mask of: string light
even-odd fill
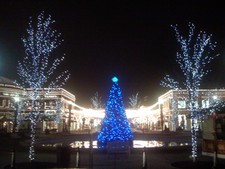
[[[40,96],[40,92],[43,92],[42,88],[48,88],[47,93],[60,87],[65,84],[68,79],[70,75],[67,70],[63,72],[54,79],[55,71],[60,64],[64,59],[65,54],[60,58],[55,59],[50,57],[50,54],[64,41],[61,37],[61,33],[59,33],[51,27],[55,21],[50,17],[52,16],[45,17],[44,12],[43,12],[38,16],[36,26],[31,17],[27,29],[27,36],[22,38],[22,40],[25,50],[25,55],[22,61],[18,61],[17,72],[20,78],[21,82],[20,87],[32,89],[27,91],[28,95],[28,99],[31,100],[32,110],[29,112],[28,117],[31,123],[31,141],[29,153],[29,157],[31,161],[34,160],[35,151],[34,148],[35,139],[36,131],[36,124],[41,116],[40,107],[41,109],[39,102],[44,101],[37,97]],[[52,61],[52,63],[49,62]]]
[[[194,38],[194,33],[195,27],[193,23],[189,23],[189,33],[187,38],[184,38],[180,33],[178,29],[177,25],[171,27],[175,30],[175,35],[177,40],[180,45],[181,52],[176,54],[178,55],[176,60],[180,67],[182,71],[185,78],[184,86],[183,87],[186,88],[187,94],[187,103],[188,101],[187,107],[190,112],[191,120],[192,145],[192,157],[194,162],[197,156],[197,133],[198,127],[197,123],[199,116],[199,110],[196,104],[198,100],[199,95],[198,91],[203,77],[207,75],[210,70],[207,69],[206,66],[208,64],[219,55],[211,56],[211,51],[215,51],[214,50],[216,46],[216,42],[213,43],[211,39],[212,35],[209,35],[202,31],[199,32],[196,38],[196,41],[193,42]],[[164,79],[161,83],[162,86],[170,88],[177,91],[180,91],[182,87],[180,86],[181,85],[167,74]]]

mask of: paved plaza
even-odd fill
[[[143,164],[143,151],[140,149],[131,151],[130,156],[122,154],[107,154],[106,152],[98,151],[94,151],[93,154],[92,168],[97,169],[141,169],[145,167],[149,169],[174,169],[178,167],[172,165],[177,163],[186,161],[191,163],[191,159],[189,158],[190,152],[190,147],[183,147],[181,148],[174,148],[166,149],[164,148],[148,149],[146,154],[147,156],[147,163]],[[37,156],[36,161],[40,162],[53,163],[57,164],[57,153],[51,152],[37,152]],[[90,154],[88,150],[80,151],[80,161],[79,168],[91,168],[90,163]],[[11,153],[7,152],[1,152],[1,162],[0,160],[1,169],[3,169],[10,163],[11,159]],[[29,161],[27,152],[17,152],[16,157],[16,163],[27,162]],[[66,167],[75,168],[77,164],[76,163],[76,153],[74,150],[70,155],[70,159],[69,166],[64,166]],[[207,164],[209,164],[208,168],[211,168],[212,164],[212,158],[199,155],[198,160]],[[221,163],[225,166],[225,162],[220,160],[220,165]]]
[[[145,148],[145,153],[143,153],[144,149],[142,148],[137,148],[131,149],[130,153],[121,154],[117,153],[108,154],[106,150],[92,149],[92,151],[86,148],[82,149],[77,153],[77,148],[70,149],[70,151],[63,155],[62,159],[64,159],[64,165],[69,165],[63,167],[74,168],[78,165],[79,168],[107,169],[168,169],[185,168],[190,168],[189,166],[192,162],[190,157],[191,153],[191,146],[181,146],[177,147],[176,146],[172,147]],[[35,162],[47,163],[43,168],[48,168],[48,163],[56,167],[59,162],[59,149],[45,146],[46,147],[40,147],[37,149]],[[4,169],[10,164],[12,156],[12,152],[7,147],[1,147],[0,156],[0,169]],[[28,146],[19,146],[15,153],[15,160],[17,164],[25,162],[29,162],[28,155]],[[213,165],[213,161],[212,157],[202,156],[200,148],[199,149],[197,161],[204,165],[199,166],[205,169],[211,169]],[[225,166],[225,160],[219,159],[218,164],[224,168]],[[43,140],[49,140],[49,143],[54,138],[50,136],[46,136]],[[79,153],[79,163],[76,161]],[[77,140],[82,138],[81,135]],[[142,163],[147,159],[145,164]]]

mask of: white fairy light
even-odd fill
[[[199,113],[201,112],[197,106],[196,103],[198,99],[199,95],[198,91],[203,77],[207,75],[210,70],[207,69],[206,66],[208,64],[219,55],[210,56],[212,50],[213,52],[216,45],[215,41],[214,44],[211,39],[212,35],[209,35],[202,31],[200,31],[196,38],[197,39],[193,42],[195,26],[191,23],[189,23],[189,34],[187,38],[184,38],[180,33],[176,25],[171,27],[175,30],[175,35],[177,40],[180,45],[181,52],[177,54],[177,58],[176,60],[180,67],[185,78],[184,86],[187,92],[188,109],[190,113],[192,124],[191,122],[192,144],[192,157],[194,162],[197,156],[197,136],[196,136],[198,128],[197,121],[199,117]],[[180,84],[168,75],[166,75],[164,79],[161,83],[162,86],[170,88],[174,90],[180,91],[182,87],[181,88]]]
[[[54,22],[49,14],[48,18],[44,16],[44,11],[38,16],[36,26],[31,17],[27,30],[27,36],[22,38],[23,46],[24,44],[25,54],[23,60],[18,62],[17,71],[20,78],[21,82],[20,86],[32,89],[28,93],[32,105],[32,109],[29,113],[28,117],[31,123],[31,141],[29,153],[29,157],[31,161],[34,160],[34,155],[35,153],[34,148],[36,124],[40,117],[40,106],[38,103],[38,98],[40,93],[40,89],[44,88],[48,88],[49,92],[58,88],[62,86],[68,79],[70,75],[68,71],[64,71],[53,80],[52,79],[54,75],[55,71],[64,59],[64,55],[60,58],[52,59],[49,55],[64,41],[61,38],[61,33],[59,33],[51,27]],[[49,62],[53,60],[53,64]]]

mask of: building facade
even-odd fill
[[[173,90],[170,90],[164,94],[159,97],[158,98],[158,115],[160,116],[161,122],[164,125],[160,126],[164,129],[166,127],[173,131],[177,130],[178,129],[187,130],[191,130],[191,123],[190,112],[188,109],[188,104],[189,104],[186,90],[177,91]],[[225,99],[225,89],[200,89],[198,92],[198,99],[195,106],[196,106],[199,111],[200,111],[204,109],[210,108],[214,103],[224,101]],[[199,120],[199,124],[200,130],[202,127],[201,120],[200,122]]]
[[[37,132],[54,132],[87,131],[98,131],[105,114],[105,109],[98,110],[81,107],[75,103],[76,99],[74,95],[62,88],[50,91],[46,88],[38,89],[38,96],[35,103],[38,108]],[[180,91],[170,90],[168,92],[158,97],[158,102],[150,106],[141,106],[140,108],[133,110],[126,109],[126,114],[133,130],[142,132],[149,131],[163,131],[168,130],[172,131],[181,130],[191,131],[191,123],[190,112],[188,108],[187,92],[184,90]],[[0,131],[8,132],[21,131],[29,131],[30,124],[29,116],[32,111],[33,106],[31,97],[32,89],[23,89],[19,87],[11,80],[0,76]],[[196,105],[199,110],[210,107],[214,102],[225,100],[225,89],[200,89],[198,92],[199,96]],[[202,128],[201,120],[198,127]]]
[[[35,105],[38,106],[38,117],[39,115],[37,122],[37,132],[54,132],[69,131],[71,127],[72,119],[68,120],[71,116],[71,111],[73,108],[72,103],[75,103],[75,96],[69,92],[62,88],[58,88],[50,91],[49,90],[48,88],[37,89],[38,94]],[[29,89],[25,89],[25,96],[26,96],[20,103],[20,109],[18,110],[19,114],[18,118],[20,118],[20,122],[19,127],[20,130],[29,129],[30,124],[29,123],[29,118],[30,112],[32,112],[33,105],[32,101],[32,97],[28,97],[32,94],[32,89],[28,88]]]
[[[25,93],[23,89],[19,87],[11,80],[7,78],[0,76],[0,131],[7,132],[12,132],[15,126],[15,120],[16,106],[17,98],[23,98]]]
[[[30,125],[29,122],[29,115],[32,110],[32,100],[29,95],[32,93],[32,89],[22,89],[11,80],[7,78],[0,76],[0,131],[7,132],[12,132],[19,131],[28,130]],[[67,131],[71,128],[71,124],[73,123],[72,119],[69,120],[69,117],[71,117],[71,111],[74,107],[70,104],[75,102],[75,96],[69,92],[62,88],[59,88],[55,90],[49,91],[49,89],[44,88],[38,90],[38,95],[36,103],[38,107],[39,115],[37,122],[37,132],[46,132],[46,130],[53,131]]]

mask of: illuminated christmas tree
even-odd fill
[[[22,40],[25,50],[25,55],[22,61],[18,62],[17,72],[21,81],[19,85],[25,88],[29,88],[30,92],[27,93],[28,97],[27,99],[29,100],[32,106],[32,110],[28,114],[28,120],[30,121],[31,135],[30,134],[31,140],[29,152],[29,157],[31,161],[34,160],[35,151],[34,147],[36,131],[36,127],[37,123],[40,119],[41,115],[40,99],[40,95],[41,89],[46,88],[48,89],[47,93],[60,87],[68,80],[69,76],[68,71],[65,71],[55,76],[55,71],[64,59],[64,57],[56,58],[51,55],[50,54],[60,45],[63,40],[61,38],[61,34],[59,33],[51,27],[55,21],[51,19],[50,14],[46,19],[43,12],[38,16],[36,24],[31,17],[27,30],[27,37],[23,37]]]
[[[132,145],[133,139],[133,134],[131,130],[130,125],[126,116],[124,105],[122,97],[122,93],[119,87],[118,82],[118,80],[115,76],[112,80],[113,84],[109,94],[109,96],[106,107],[106,111],[105,116],[102,122],[102,127],[100,132],[98,135],[98,146],[101,148],[105,148],[109,142],[117,141],[121,141],[125,143],[126,144]]]

